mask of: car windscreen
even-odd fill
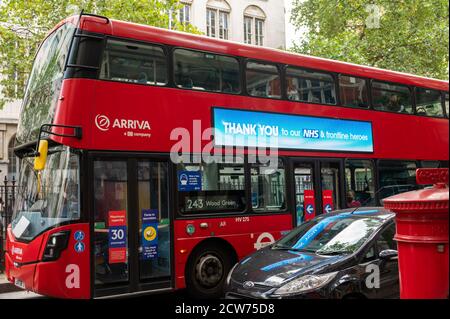
[[[383,218],[368,216],[356,216],[349,213],[320,217],[302,224],[280,240],[276,244],[273,249],[288,249],[304,251],[325,255],[344,254],[350,254],[358,250],[374,232],[377,229],[383,224]]]

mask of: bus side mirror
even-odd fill
[[[34,170],[38,171],[42,171],[45,167],[48,151],[48,141],[46,140],[40,140],[38,150],[38,156],[35,157],[34,162]]]

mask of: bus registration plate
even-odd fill
[[[24,282],[16,278],[15,277],[14,283],[16,286],[22,289],[25,289],[25,285]]]

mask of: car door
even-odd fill
[[[377,290],[377,298],[399,298],[399,282],[398,259],[396,256],[388,259],[383,259],[379,257],[380,253],[384,250],[397,250],[397,244],[394,239],[395,231],[395,223],[392,222],[380,232],[377,237],[376,242],[379,270],[380,268],[380,284]]]
[[[399,285],[398,262],[397,258],[383,259],[379,257],[380,252],[387,249],[397,250],[396,243],[393,238],[395,234],[395,226],[394,222],[389,222],[368,244],[357,267],[359,275],[361,273],[360,288],[362,293],[369,298],[378,298],[382,299],[387,298],[399,298]]]

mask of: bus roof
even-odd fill
[[[179,31],[170,30],[128,22],[91,16],[82,16],[80,23],[80,29],[87,31],[118,37],[182,47],[253,59],[302,67],[369,78],[441,90],[449,91],[449,82],[441,80],[405,73],[328,59],[300,54],[276,49],[245,44],[227,40],[223,40]],[[66,22],[76,23],[78,16],[72,16],[60,22],[54,29]]]

